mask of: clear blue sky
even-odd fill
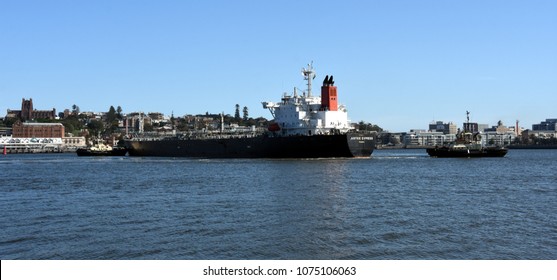
[[[0,8],[0,114],[4,115],[7,109],[19,109],[22,98],[33,98],[36,109],[56,108],[59,112],[76,104],[84,111],[107,111],[110,105],[121,106],[125,112],[141,111],[180,115],[222,111],[233,115],[235,105],[248,106],[250,116],[271,118],[270,113],[261,107],[261,101],[279,101],[283,92],[291,92],[294,87],[305,88],[299,70],[312,60],[317,71],[318,86],[325,75],[333,73],[339,92],[339,102],[348,106],[350,120],[371,122],[391,131],[407,131],[414,128],[426,128],[432,120],[453,121],[460,127],[467,109],[473,121],[494,125],[499,120],[511,126],[517,118],[526,129],[546,118],[557,118],[557,1],[462,0],[432,1],[176,1],[161,0],[153,1],[1,0]]]

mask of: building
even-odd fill
[[[521,134],[522,139],[523,143],[532,144],[536,144],[550,143],[554,141],[554,139],[557,139],[557,131],[553,130],[524,130]]]
[[[85,137],[81,136],[79,137],[66,137],[62,139],[63,142],[67,150],[75,150],[78,148],[86,147],[86,141]]]
[[[143,133],[146,124],[148,125],[152,125],[152,121],[150,117],[146,115],[141,112],[134,112],[129,114],[128,114],[123,121],[122,124],[126,132],[126,134],[131,133]]]
[[[158,112],[150,112],[147,114],[150,119],[151,119],[153,123],[158,123],[165,120],[165,118],[163,114]]]
[[[21,110],[15,110],[7,109],[7,117],[17,118],[22,121],[25,121],[39,119],[56,119],[56,109],[48,110],[35,110],[33,106],[33,101],[31,97],[29,100],[22,98]]]
[[[508,131],[504,133],[500,133],[496,131],[487,131],[483,133],[482,134],[482,143],[483,145],[494,146],[492,145],[499,146],[507,146],[514,142],[516,137],[516,134],[512,131]]]
[[[9,127],[0,126],[0,137],[7,136],[11,136],[12,134],[12,129],[13,128]]]
[[[477,124],[477,131],[475,132],[484,132],[491,127],[487,124]]]
[[[404,136],[403,142],[407,147],[412,146],[420,147],[427,146],[440,146],[452,142],[456,140],[456,134],[445,134],[442,132],[433,132],[417,131],[413,131]]]
[[[515,127],[511,128],[505,126],[501,120],[499,120],[497,126],[493,126],[489,128],[484,129],[482,135],[482,144],[487,145],[506,146],[511,144],[517,136]]]
[[[486,128],[480,131],[485,132],[497,132],[495,133],[500,134],[515,133],[516,136],[515,129],[513,128],[509,128],[503,124],[504,123],[500,120],[497,125],[498,126],[493,126],[490,128]]]
[[[557,123],[557,119],[547,119],[538,124],[533,124],[532,126],[532,130],[535,131],[557,131],[556,125]]]
[[[444,123],[441,121],[436,121],[438,122],[430,123],[429,126],[429,131],[432,132],[441,132],[444,134],[456,134],[457,132],[457,127],[454,123],[450,122],[448,123]]]
[[[390,132],[382,131],[377,136],[377,145],[396,146],[400,145],[404,142],[402,140],[406,134],[405,132],[394,133]]]
[[[516,124],[513,128],[511,125],[510,129],[513,129],[515,133],[516,137],[517,137],[521,136],[523,129],[523,128],[519,126],[519,120],[516,120]]]
[[[12,131],[12,136],[15,138],[63,138],[65,133],[65,127],[60,123],[27,123],[17,122],[13,124]]]
[[[478,123],[465,122],[464,124],[463,122],[463,127],[464,131],[472,132],[473,133],[480,132],[480,129]]]

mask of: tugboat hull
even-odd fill
[[[449,147],[438,147],[434,148],[428,148],[427,152],[429,156],[443,158],[462,158],[485,157],[503,157],[508,153],[508,149],[500,147],[492,147],[477,149],[460,149],[456,150]]]

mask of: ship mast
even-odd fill
[[[302,68],[302,74],[304,77],[304,79],[308,81],[307,84],[308,88],[307,89],[307,97],[311,97],[312,96],[311,92],[312,88],[312,81],[316,76],[316,74],[314,70],[313,71],[312,63],[314,62],[311,62],[308,66],[306,70],[306,68]]]
[[[469,123],[469,116],[470,112],[468,111],[466,111],[467,119],[467,123]]]

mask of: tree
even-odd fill
[[[370,123],[365,123],[364,121],[360,121],[358,124],[358,129],[361,131],[375,131],[379,132],[383,131],[383,129],[377,125],[373,125]]]
[[[380,126],[376,125],[373,125],[370,130],[371,131],[382,132],[383,130]]]
[[[116,111],[114,107],[112,106],[110,106],[109,111],[107,113],[107,123],[111,124],[111,123],[117,119]]]
[[[237,121],[241,120],[240,119],[240,106],[241,105],[237,104],[235,106],[235,113],[234,117],[236,120]]]
[[[103,131],[104,127],[104,123],[98,120],[91,120],[87,125],[87,126],[91,132],[92,135],[98,135]]]
[[[152,124],[150,123],[144,123],[144,125],[143,129],[145,132],[149,132],[154,131],[154,128]]]
[[[77,134],[83,127],[83,122],[75,115],[70,115],[70,116],[66,118],[61,121],[62,123],[65,127],[65,132],[68,133]]]
[[[121,106],[117,106],[116,113],[117,111],[117,117],[120,121],[121,120],[123,119],[122,110]]]
[[[189,124],[185,121],[179,121],[177,127],[176,127],[178,131],[186,131],[190,129]]]
[[[12,127],[15,122],[19,120],[16,118],[12,118],[8,117],[3,119],[3,122],[6,127]]]
[[[363,120],[359,122],[358,125],[358,129],[361,130],[365,130],[366,128],[366,124]]]
[[[173,111],[171,115],[170,122],[171,126],[174,127],[176,123],[176,118],[174,116]]]
[[[78,106],[75,104],[73,104],[72,107],[72,114],[74,115],[78,115],[80,114],[80,110],[79,106]]]
[[[243,120],[246,121],[248,120],[248,107],[246,106],[244,106],[243,111]]]

